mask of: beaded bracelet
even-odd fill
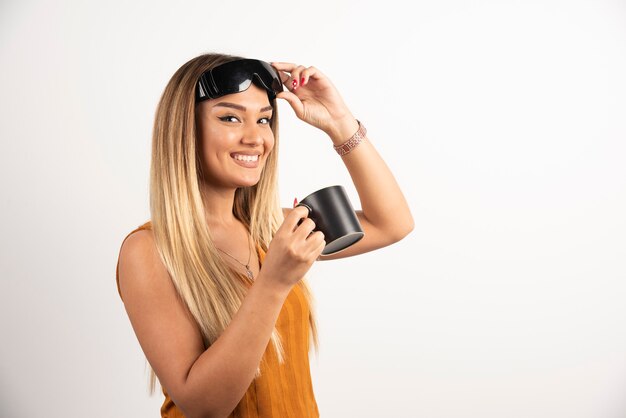
[[[357,119],[357,124],[358,122],[359,127],[355,134],[351,137],[345,142],[337,146],[334,146],[335,151],[341,156],[343,156],[351,151],[359,145],[366,136],[367,131],[363,124]]]

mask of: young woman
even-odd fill
[[[159,102],[154,123],[150,182],[151,220],[128,234],[121,246],[117,269],[118,289],[135,333],[151,367],[151,390],[157,376],[165,394],[161,417],[319,417],[307,361],[311,341],[317,346],[315,321],[305,277],[313,262],[352,256],[387,246],[405,237],[414,228],[410,210],[391,172],[366,137],[363,125],[355,119],[328,78],[316,68],[287,63],[271,63],[220,54],[206,54],[188,61],[172,76]],[[280,208],[277,187],[278,135],[277,98],[288,101],[298,118],[326,132],[351,175],[363,209],[356,212],[366,236],[355,244],[336,254],[320,256],[326,242],[303,207]]]

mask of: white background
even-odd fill
[[[115,268],[124,235],[148,219],[148,181],[152,122],[157,102],[172,73],[192,56],[213,51],[317,66],[333,80],[356,116],[366,124],[372,142],[392,170],[408,199],[416,224],[414,232],[398,244],[361,256],[315,264],[310,273],[317,301],[321,342],[319,357],[311,356],[314,387],[322,417],[512,418],[616,418],[626,416],[626,77],[626,2],[605,0],[356,2],[199,1],[195,2],[123,1],[4,1],[0,5],[0,229],[0,416],[8,418],[55,417],[157,417],[163,395],[147,396],[145,361],[115,287]],[[356,208],[361,206],[346,169],[323,134],[298,120],[285,102],[281,102],[280,193],[284,207],[323,186],[344,184]]]

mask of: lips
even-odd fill
[[[257,154],[250,155],[233,153],[231,156],[235,163],[241,166],[248,168],[255,168],[259,166],[260,156]]]
[[[235,152],[231,153],[231,157],[233,155],[239,154],[237,155],[261,155],[261,152]]]
[[[260,157],[259,154],[249,154],[233,153],[232,152],[231,157],[236,159],[240,161],[258,161],[259,157]]]

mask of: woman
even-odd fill
[[[157,375],[166,399],[161,410],[162,417],[318,417],[308,362],[309,340],[318,345],[309,289],[304,278],[314,261],[352,256],[384,247],[405,237],[413,228],[413,220],[406,202],[390,171],[366,137],[364,127],[355,119],[328,78],[317,69],[288,63],[269,63],[221,54],[204,54],[185,63],[169,81],[158,106],[154,123],[150,190],[151,220],[130,233],[122,243],[118,264],[118,290],[140,344],[153,371],[151,388]],[[278,130],[276,98],[288,101],[298,118],[326,132],[351,174],[363,208],[356,212],[366,236],[347,249],[332,255],[320,256],[325,242],[304,207],[280,208],[277,192]]]

